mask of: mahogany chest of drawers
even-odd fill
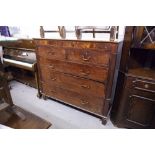
[[[114,76],[115,66],[117,53],[118,43],[116,42],[90,41],[68,40],[41,39],[33,39],[36,45],[36,49],[38,68],[40,80],[40,90],[44,98],[46,97],[50,97],[57,100],[89,113],[98,116],[102,118],[103,124],[105,124],[109,109],[110,109],[112,88]]]

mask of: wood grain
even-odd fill
[[[51,125],[52,124],[48,122],[29,112],[18,107],[16,107],[16,109],[23,113],[25,115],[26,119],[27,120],[23,120],[16,115],[12,115],[4,125],[8,126],[12,128],[19,129],[46,129],[50,127]]]

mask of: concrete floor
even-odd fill
[[[52,123],[52,127],[50,128],[59,129],[108,129],[116,129],[109,119],[108,120],[107,124],[105,126],[101,124],[101,120],[100,119],[83,112],[77,110],[68,106],[66,106],[58,102],[49,99],[45,101],[45,100],[37,98],[37,90],[33,88],[18,82],[14,81],[9,84],[12,86],[11,93],[14,104],[26,110],[31,112],[44,119]]]

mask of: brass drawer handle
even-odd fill
[[[134,80],[133,82],[132,80],[132,83],[136,83],[137,81],[138,80]]]
[[[52,81],[56,81],[56,78],[51,78]]]
[[[91,57],[89,56],[87,57],[83,55],[82,58],[82,60],[87,61],[89,61]]]
[[[85,88],[90,89],[90,86],[86,85],[81,85],[82,88]]]
[[[107,45],[106,47],[105,45],[104,49],[108,49]]]
[[[90,73],[90,71],[86,71],[86,73],[84,70],[80,70],[81,74],[85,76],[88,76]]]
[[[49,65],[50,68],[53,69],[55,68],[54,65]]]
[[[89,104],[89,102],[85,100],[81,100],[81,104],[84,105]]]
[[[52,93],[56,93],[56,91],[52,90],[49,91]]]

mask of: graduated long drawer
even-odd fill
[[[104,99],[100,97],[96,97],[89,95],[91,96],[86,96],[86,95],[71,91],[68,90],[64,88],[58,86],[52,85],[50,85],[46,83],[47,84],[42,84],[42,88],[45,95],[51,97],[60,101],[62,101],[73,106],[80,108],[89,112],[94,113],[101,115],[102,115],[103,111]]]
[[[81,77],[98,81],[102,82],[106,82],[107,80],[108,72],[108,68],[99,66],[91,65],[80,64],[76,63],[68,62],[57,60],[52,60],[46,59],[39,57],[38,56],[40,66],[40,70],[42,70],[41,65],[45,65],[46,66],[52,70],[58,71],[61,72],[66,73],[77,76]]]

